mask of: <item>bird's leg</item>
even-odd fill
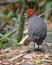
[[[35,49],[35,42],[34,44],[34,51]]]
[[[39,46],[38,44],[38,48],[39,50]]]

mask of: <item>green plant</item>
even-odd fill
[[[52,1],[50,0],[46,0],[45,9],[45,11],[51,8],[52,4]],[[48,19],[49,15],[51,12],[50,10],[49,12],[44,15],[45,19]]]
[[[10,11],[6,16],[4,13],[0,13],[0,19],[5,22],[8,23],[11,19],[11,18],[13,15],[13,11]]]
[[[32,64],[42,64],[42,61],[41,60],[37,60],[37,61]]]
[[[9,39],[7,36],[6,38],[5,38],[1,40],[0,41],[0,48],[6,48],[7,47],[5,43],[7,43]],[[0,34],[0,38],[3,38],[5,36],[2,34]]]
[[[19,47],[20,46],[16,38],[12,38],[11,41],[11,46],[14,47]]]

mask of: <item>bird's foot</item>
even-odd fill
[[[46,52],[41,48],[35,48],[35,51]]]

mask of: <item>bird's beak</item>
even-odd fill
[[[29,17],[25,14],[27,13],[24,14],[25,18],[27,18]]]
[[[23,15],[27,16],[26,13]]]

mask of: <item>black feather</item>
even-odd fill
[[[44,21],[40,18],[34,14],[33,16],[29,17],[28,24],[28,33],[31,41],[33,41],[37,43],[37,45],[41,45],[43,41],[46,37],[47,33],[47,27]]]

